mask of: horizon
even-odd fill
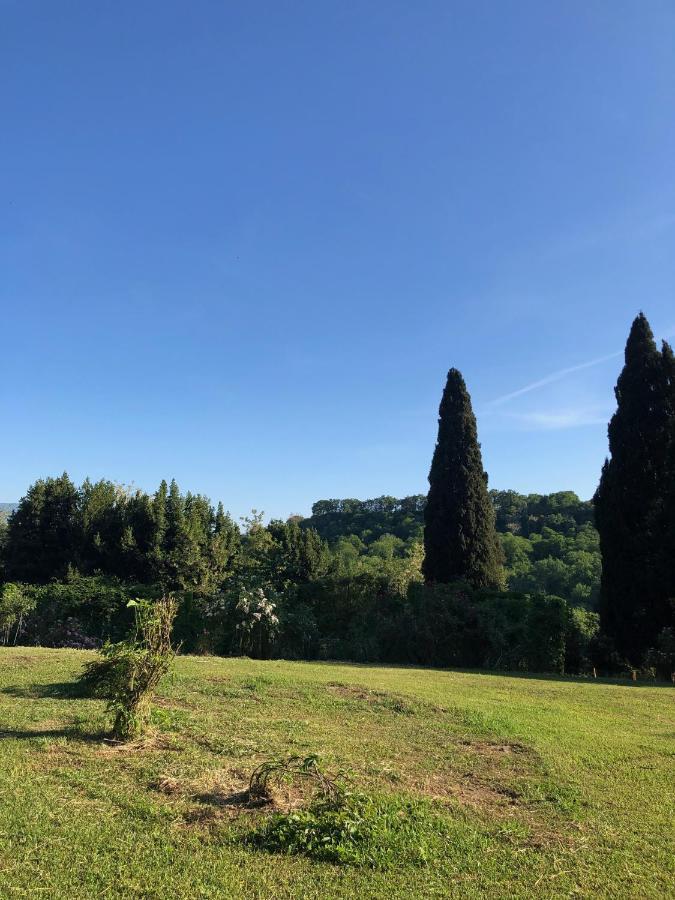
[[[675,13],[667,3],[608,5],[576,0],[556,10],[525,0],[509,6],[434,0],[415,10],[402,3],[281,8],[267,1],[236,8],[151,1],[137,9],[99,9],[78,0],[66,8],[6,3],[0,40],[5,70],[3,224],[0,234],[5,340],[0,494],[18,500],[35,479],[67,471],[76,483],[103,478],[153,492],[163,477],[222,504],[237,518],[259,508],[268,519],[306,513],[317,499],[425,494],[445,373],[454,366],[462,372],[471,395],[490,489],[546,494],[566,489],[590,499],[599,480],[623,349],[633,317],[643,308],[657,338],[675,334],[675,180],[675,121],[662,113],[675,104]]]

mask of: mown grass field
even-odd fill
[[[401,668],[183,657],[163,686],[153,715],[154,737],[143,745],[123,749],[104,742],[107,720],[104,702],[77,698],[70,685],[90,653],[17,647],[0,650],[0,898],[70,898],[115,897],[153,898],[414,897],[560,897],[665,898],[675,895],[673,790],[675,778],[675,689],[667,687]],[[316,752],[327,769],[348,769],[358,789],[378,795],[427,798],[429,810],[444,823],[442,836],[427,843],[423,856],[378,868],[338,865],[251,848],[243,839],[269,812],[240,809],[228,799],[245,786],[249,772],[261,759]]]

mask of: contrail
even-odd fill
[[[487,406],[493,406],[500,405],[513,399],[556,381],[560,380],[568,375],[600,364],[623,355],[623,351],[618,351],[580,364],[562,369],[552,373],[515,391],[503,395],[491,401]]]
[[[508,393],[488,402],[485,406],[491,407],[503,404],[513,399],[556,381],[560,380],[568,375],[600,364],[623,355],[623,350],[595,358],[586,362],[559,370],[550,374],[515,391]],[[675,327],[655,338],[657,343],[675,336]]]

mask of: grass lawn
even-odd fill
[[[91,654],[77,651],[0,647],[0,898],[267,898],[560,897],[663,898],[675,896],[673,791],[675,778],[675,688],[406,668],[187,657],[178,658],[175,674],[164,681],[153,715],[154,736],[143,745],[123,748],[104,743],[108,722],[104,702],[77,698],[70,684]],[[416,859],[407,854],[380,868],[340,865],[252,848],[244,836],[267,820],[268,811],[239,809],[229,798],[245,787],[250,770],[266,757],[317,753],[327,770],[348,769],[357,788],[377,796],[425,799],[424,808],[443,826]]]

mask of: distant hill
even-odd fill
[[[17,503],[9,502],[0,502],[0,519],[4,519],[8,518],[10,514],[15,510],[18,505]]]
[[[385,496],[363,501],[355,499],[334,499],[317,501],[312,508],[312,515],[302,521],[303,527],[314,527],[324,539],[333,542],[343,536],[355,534],[367,545],[388,532],[402,539],[423,538],[425,495],[414,495],[401,499]],[[527,536],[540,532],[546,527],[570,537],[582,527],[593,522],[593,509],[591,501],[582,501],[574,492],[565,491],[544,495],[535,494],[523,495],[513,491],[490,490],[490,496],[495,509],[497,531]]]

